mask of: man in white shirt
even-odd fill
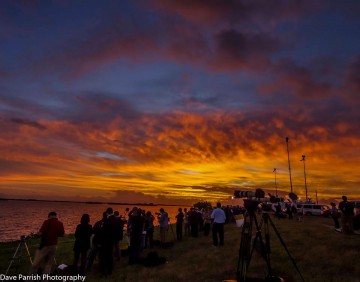
[[[213,224],[212,232],[213,234],[213,244],[216,248],[218,245],[218,241],[220,246],[224,246],[224,224],[226,220],[225,212],[221,209],[221,204],[219,201],[217,204],[217,208],[212,211],[211,217]],[[219,241],[218,239],[219,236]]]

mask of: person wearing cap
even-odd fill
[[[65,233],[63,223],[58,220],[56,212],[53,211],[48,214],[48,219],[44,221],[38,233],[40,235],[41,239],[39,247],[36,252],[34,260],[31,267],[30,274],[36,274],[39,268],[41,263],[44,262],[45,266],[43,274],[50,274],[55,255],[57,249],[58,241],[58,237],[63,237]]]

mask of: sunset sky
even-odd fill
[[[316,190],[320,200],[338,199],[344,194],[352,200],[360,198],[360,1],[264,0],[216,0],[40,1],[9,1],[0,2],[0,197],[48,199],[168,203],[192,203],[202,200],[226,202],[235,189],[254,189],[259,187],[273,193],[275,182],[273,168],[277,168],[277,184],[280,194],[287,195],[290,191],[286,139],[288,136],[294,193],[303,198],[305,194],[302,155],[306,155],[306,175],[310,198],[315,198]]]

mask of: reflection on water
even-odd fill
[[[102,218],[102,214],[110,205],[106,204],[91,204],[79,203],[57,202],[23,201],[10,201],[0,201],[0,242],[18,240],[20,236],[38,232],[44,220],[47,219],[47,216],[50,211],[56,211],[60,220],[63,222],[66,234],[74,233],[77,225],[80,221],[82,214],[87,213],[90,215],[91,225]],[[172,206],[164,206],[163,208],[168,212],[171,222],[175,222],[175,216],[177,213],[178,207]],[[134,207],[130,205],[111,205],[111,206],[115,212],[117,209],[122,216],[125,212],[125,208],[130,208]],[[147,211],[150,210],[153,214],[158,211],[163,206],[137,206]]]

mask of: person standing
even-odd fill
[[[74,252],[74,260],[73,264],[75,272],[77,270],[79,258],[81,258],[80,263],[79,274],[82,275],[85,273],[85,266],[87,257],[87,253],[90,248],[90,239],[93,232],[92,231],[92,226],[88,223],[90,223],[90,218],[89,214],[83,214],[81,218],[80,224],[76,227],[75,236],[75,241],[73,250]]]
[[[152,211],[147,211],[145,219],[145,229],[146,233],[145,242],[145,247],[146,249],[148,245],[148,243],[150,248],[153,248],[153,241],[154,225],[154,221],[155,219],[151,212]]]
[[[199,232],[198,225],[198,219],[196,210],[192,207],[191,209],[190,207],[189,217],[191,236],[194,237],[198,237],[198,230]]]
[[[182,208],[179,208],[178,210],[178,214],[176,216],[176,228],[177,240],[182,240],[183,227],[184,217],[184,213],[182,212]]]
[[[113,209],[111,207],[107,208],[105,215],[107,217],[104,221],[101,231],[101,246],[99,255],[100,261],[100,271],[102,276],[106,276],[111,274],[113,269],[113,251],[115,239],[114,232],[114,222],[115,218],[113,214]]]
[[[63,223],[58,220],[56,212],[53,211],[48,214],[48,219],[44,221],[38,233],[41,237],[40,246],[36,252],[35,257],[31,269],[30,274],[36,274],[41,264],[44,260],[45,266],[43,274],[50,274],[52,265],[54,260],[57,248],[58,242],[58,237],[63,237],[65,233]]]
[[[354,208],[354,204],[348,201],[346,196],[342,196],[342,199],[343,201],[339,203],[339,208],[341,212],[341,220],[342,232],[345,234],[352,234],[354,233],[353,228]]]
[[[98,254],[100,253],[101,249],[102,237],[102,233],[103,227],[107,218],[107,213],[103,211],[102,219],[96,222],[93,227],[93,233],[94,235],[92,239],[92,244],[87,263],[87,268],[89,271],[92,267],[94,261]]]
[[[167,212],[162,208],[160,210],[160,214],[158,214],[158,220],[160,227],[160,238],[161,244],[164,244],[166,241],[166,233],[168,229],[168,221],[169,221]]]
[[[131,219],[132,227],[130,238],[129,262],[129,264],[133,264],[138,262],[140,251],[142,240],[142,235],[144,230],[145,224],[145,219],[141,214],[141,210],[139,209],[135,209],[129,217]]]
[[[187,210],[187,208],[184,208],[184,218],[185,232],[185,236],[189,236],[190,234],[190,228],[189,213]]]
[[[213,222],[212,235],[213,233],[213,244],[216,248],[218,245],[223,246],[224,244],[224,224],[226,220],[225,212],[221,209],[221,204],[219,201],[217,204],[217,208],[213,210],[212,215],[211,213],[211,218]]]
[[[339,213],[337,207],[336,209],[336,204],[333,202],[330,203],[331,207],[330,212],[332,218],[334,222],[336,232],[337,231],[341,231],[340,226],[339,220],[338,219],[340,214]]]
[[[205,211],[204,218],[204,235],[207,236],[210,234],[211,220],[211,215],[212,211],[211,208],[207,207]]]
[[[117,261],[121,260],[120,259],[121,254],[120,247],[120,241],[124,240],[123,239],[123,231],[125,223],[125,220],[123,220],[119,213],[119,211],[115,211],[114,214],[114,220],[113,224],[114,224],[113,228],[114,232],[114,256]]]

